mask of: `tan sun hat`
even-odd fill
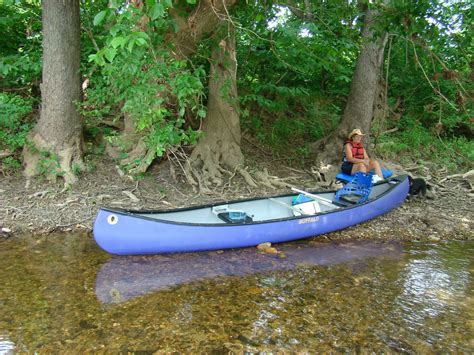
[[[364,136],[364,135],[360,129],[355,129],[351,131],[348,136],[348,139],[353,139],[351,138],[355,135],[359,135]]]

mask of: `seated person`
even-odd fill
[[[341,167],[342,172],[349,175],[355,175],[357,171],[367,173],[374,169],[377,177],[374,176],[374,182],[376,182],[384,179],[380,164],[375,160],[370,159],[361,142],[364,135],[360,129],[353,129],[348,136],[348,140],[344,143],[343,152],[343,163]]]

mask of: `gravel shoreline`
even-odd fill
[[[28,188],[25,188],[25,180],[21,175],[3,177],[0,189],[0,226],[3,235],[13,235],[32,234],[39,236],[56,232],[91,231],[96,214],[100,207],[114,207],[136,209],[167,209],[249,197],[289,193],[289,189],[263,189],[256,191],[250,191],[243,181],[236,178],[214,195],[202,195],[195,193],[189,185],[175,183],[169,175],[169,169],[161,167],[141,180],[135,181],[125,176],[121,176],[111,163],[97,164],[97,168],[81,179],[78,184],[69,189],[63,188],[61,179],[53,183],[38,179],[33,180]],[[467,188],[460,188],[430,198],[416,197],[408,200],[399,208],[366,223],[323,236],[329,239],[375,239],[398,240],[423,240],[436,241],[452,239],[474,240],[474,198]],[[316,186],[308,180],[300,185],[311,186]]]

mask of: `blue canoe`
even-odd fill
[[[313,210],[291,205],[297,194],[235,201],[204,206],[160,211],[132,211],[104,208],[99,211],[93,227],[93,235],[98,245],[109,253],[123,255],[188,252],[248,247],[267,242],[280,243],[325,234],[364,222],[386,213],[402,204],[409,192],[409,181],[407,176],[398,176],[374,185],[366,202],[358,204],[333,202],[335,197],[335,191],[315,193],[317,203],[309,202],[300,206],[311,204]]]

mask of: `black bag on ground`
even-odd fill
[[[420,178],[415,178],[409,177],[410,184],[409,193],[409,197],[416,196],[418,195],[424,197],[426,196],[427,189],[427,185],[424,179]]]

